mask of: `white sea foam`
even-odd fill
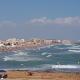
[[[44,48],[46,48],[46,46],[41,46],[43,47],[39,47],[36,49],[40,50]]]
[[[48,58],[52,56],[50,53],[49,55],[45,56]]]
[[[49,48],[55,45],[48,45],[46,46],[39,47],[39,50],[45,48]]]
[[[59,65],[47,64],[42,64],[44,65],[40,65],[40,67],[45,68],[58,69],[78,69],[76,68],[80,69],[80,65]]]
[[[46,52],[44,52],[40,55],[45,55],[49,53]]]
[[[80,50],[69,50],[67,51],[73,52],[80,53]]]
[[[4,59],[4,61],[41,61],[43,59],[41,58],[34,57],[30,57],[24,56],[26,57],[22,57],[18,56],[20,57],[14,56],[6,56],[2,59]]]
[[[22,66],[25,64],[20,64]]]
[[[28,53],[26,52],[17,52],[17,53],[13,55],[28,55]]]
[[[80,48],[74,47],[70,47],[72,48],[68,48],[71,49],[76,50],[80,50]]]
[[[73,45],[69,47],[67,48],[69,49],[80,49],[80,45]]]
[[[68,49],[73,49],[80,50],[80,46],[71,46],[73,47],[68,47]]]
[[[80,68],[80,65],[52,65],[52,69],[56,68],[65,69],[75,69]]]

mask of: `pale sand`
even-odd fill
[[[9,77],[5,80],[80,80],[80,73],[70,73],[56,72],[35,72],[21,71],[8,71],[6,72],[8,76]]]

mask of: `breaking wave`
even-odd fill
[[[48,58],[52,56],[50,53],[49,55],[45,56]]]
[[[41,58],[33,57],[25,57],[27,56],[24,57],[20,56],[22,57],[18,56],[20,57],[14,56],[15,57],[11,56],[6,56],[2,59],[5,61],[41,61],[42,59]]]
[[[46,52],[42,52],[44,53],[41,53],[41,55],[45,55],[49,53]]]
[[[80,50],[69,50],[67,51],[78,53],[80,53]]]
[[[15,52],[17,53],[13,55],[18,55],[16,56],[20,55],[18,56],[23,55],[28,55],[28,52],[23,52],[19,51],[21,52]]]
[[[52,69],[56,68],[67,69],[75,69],[80,68],[80,65],[52,65]]]

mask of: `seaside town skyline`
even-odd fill
[[[30,0],[18,0],[20,1],[12,0],[14,1],[9,0],[5,1],[7,0],[1,0],[0,3],[0,39],[2,40],[12,38],[12,37],[28,39],[34,38],[36,37],[44,39],[60,39],[65,40],[63,39],[76,40],[80,40],[80,35],[79,37],[80,31],[80,9],[79,11],[80,4],[80,0],[66,0],[68,1],[62,0],[43,0],[45,1],[41,0],[34,0],[36,1]]]
[[[0,51],[10,51],[21,50],[30,49],[34,48],[32,49],[36,48],[48,46],[52,46],[50,45],[54,46],[53,45],[65,44],[69,45],[73,43],[72,41],[68,40],[63,40],[49,39],[42,39],[34,38],[29,40],[27,39],[20,39],[12,38],[10,39],[4,40],[0,40]]]

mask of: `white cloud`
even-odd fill
[[[15,27],[16,25],[16,23],[11,21],[3,21],[1,22],[0,23],[0,27]]]
[[[43,17],[41,18],[37,18],[30,20],[30,22],[28,23],[33,24],[52,24],[55,25],[53,24],[60,25],[80,25],[80,17],[67,17],[61,18],[49,19],[47,17]]]
[[[63,18],[57,18],[54,20],[54,24],[58,24],[67,25],[80,24],[80,17],[67,17]]]
[[[31,20],[30,22],[33,23],[39,23],[46,24],[47,20],[47,18],[45,17],[41,17],[43,18],[37,18],[39,19],[36,18]]]

